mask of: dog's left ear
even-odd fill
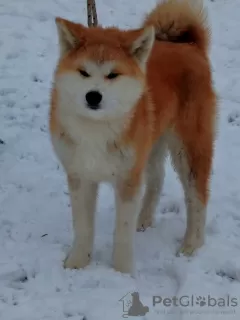
[[[150,26],[143,29],[139,30],[138,31],[138,37],[133,41],[130,49],[133,56],[138,62],[142,67],[144,67],[148,59],[152,49],[154,43],[155,37],[155,32],[154,27]]]
[[[60,52],[61,56],[67,53],[73,49],[81,45],[82,39],[83,41],[82,36],[85,28],[83,25],[76,23],[70,21],[59,17],[58,16],[55,20],[57,26],[59,41]]]

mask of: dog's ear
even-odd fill
[[[132,42],[130,50],[131,50],[131,53],[134,57],[139,63],[140,65],[144,67],[148,59],[152,49],[154,42],[155,36],[155,32],[153,26],[149,26],[143,29],[137,30],[137,38]]]
[[[58,17],[56,17],[55,22],[57,26],[59,41],[60,52],[61,56],[65,55],[67,53],[71,50],[81,45],[81,41],[82,41],[81,37],[83,32],[84,32],[85,27],[83,25],[75,23],[65,19]]]

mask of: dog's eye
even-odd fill
[[[88,78],[86,77],[90,77],[90,75],[85,71],[80,69],[79,71],[78,69],[79,72],[82,76]]]
[[[111,80],[112,79],[118,78],[117,77],[121,74],[114,72],[112,72],[108,74],[107,77],[107,78]]]

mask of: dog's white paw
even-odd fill
[[[177,254],[178,256],[182,254],[185,256],[192,256],[197,250],[198,249],[203,246],[204,242],[203,238],[195,238],[190,240],[188,239],[184,240],[182,245],[178,251]]]
[[[133,270],[132,263],[131,263],[124,261],[115,261],[113,266],[115,270],[115,271],[120,272],[126,274],[132,274]]]
[[[113,267],[115,270],[115,271],[127,274],[131,274],[133,271],[133,251],[128,247],[127,246],[125,251],[124,248],[125,247],[119,248],[114,250],[113,257]]]
[[[64,268],[69,269],[78,269],[85,268],[90,262],[90,254],[81,254],[81,251],[77,250],[73,249],[66,258],[64,262]]]
[[[148,228],[152,227],[153,225],[153,221],[152,217],[141,216],[140,214],[138,221],[137,228],[137,232],[143,232]]]

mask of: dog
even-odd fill
[[[59,58],[53,77],[53,85],[51,89],[51,104],[49,120],[50,134],[53,149],[65,172],[70,194],[73,220],[74,238],[72,248],[64,262],[64,268],[84,268],[90,263],[93,249],[94,229],[94,216],[99,183],[104,182],[110,183],[115,190],[116,220],[113,244],[113,269],[123,273],[131,273],[134,268],[134,235],[136,230],[141,231],[151,227],[163,184],[164,174],[164,158],[169,150],[174,167],[178,174],[184,190],[187,215],[187,223],[185,235],[181,246],[177,251],[187,256],[191,255],[204,244],[204,233],[207,207],[209,196],[209,186],[214,148],[217,107],[217,99],[212,80],[212,74],[208,53],[210,42],[210,31],[208,26],[207,11],[201,0],[166,0],[155,7],[152,12],[148,13],[138,29],[124,30],[114,27],[98,27],[88,28],[80,24],[56,16],[59,44]]]

